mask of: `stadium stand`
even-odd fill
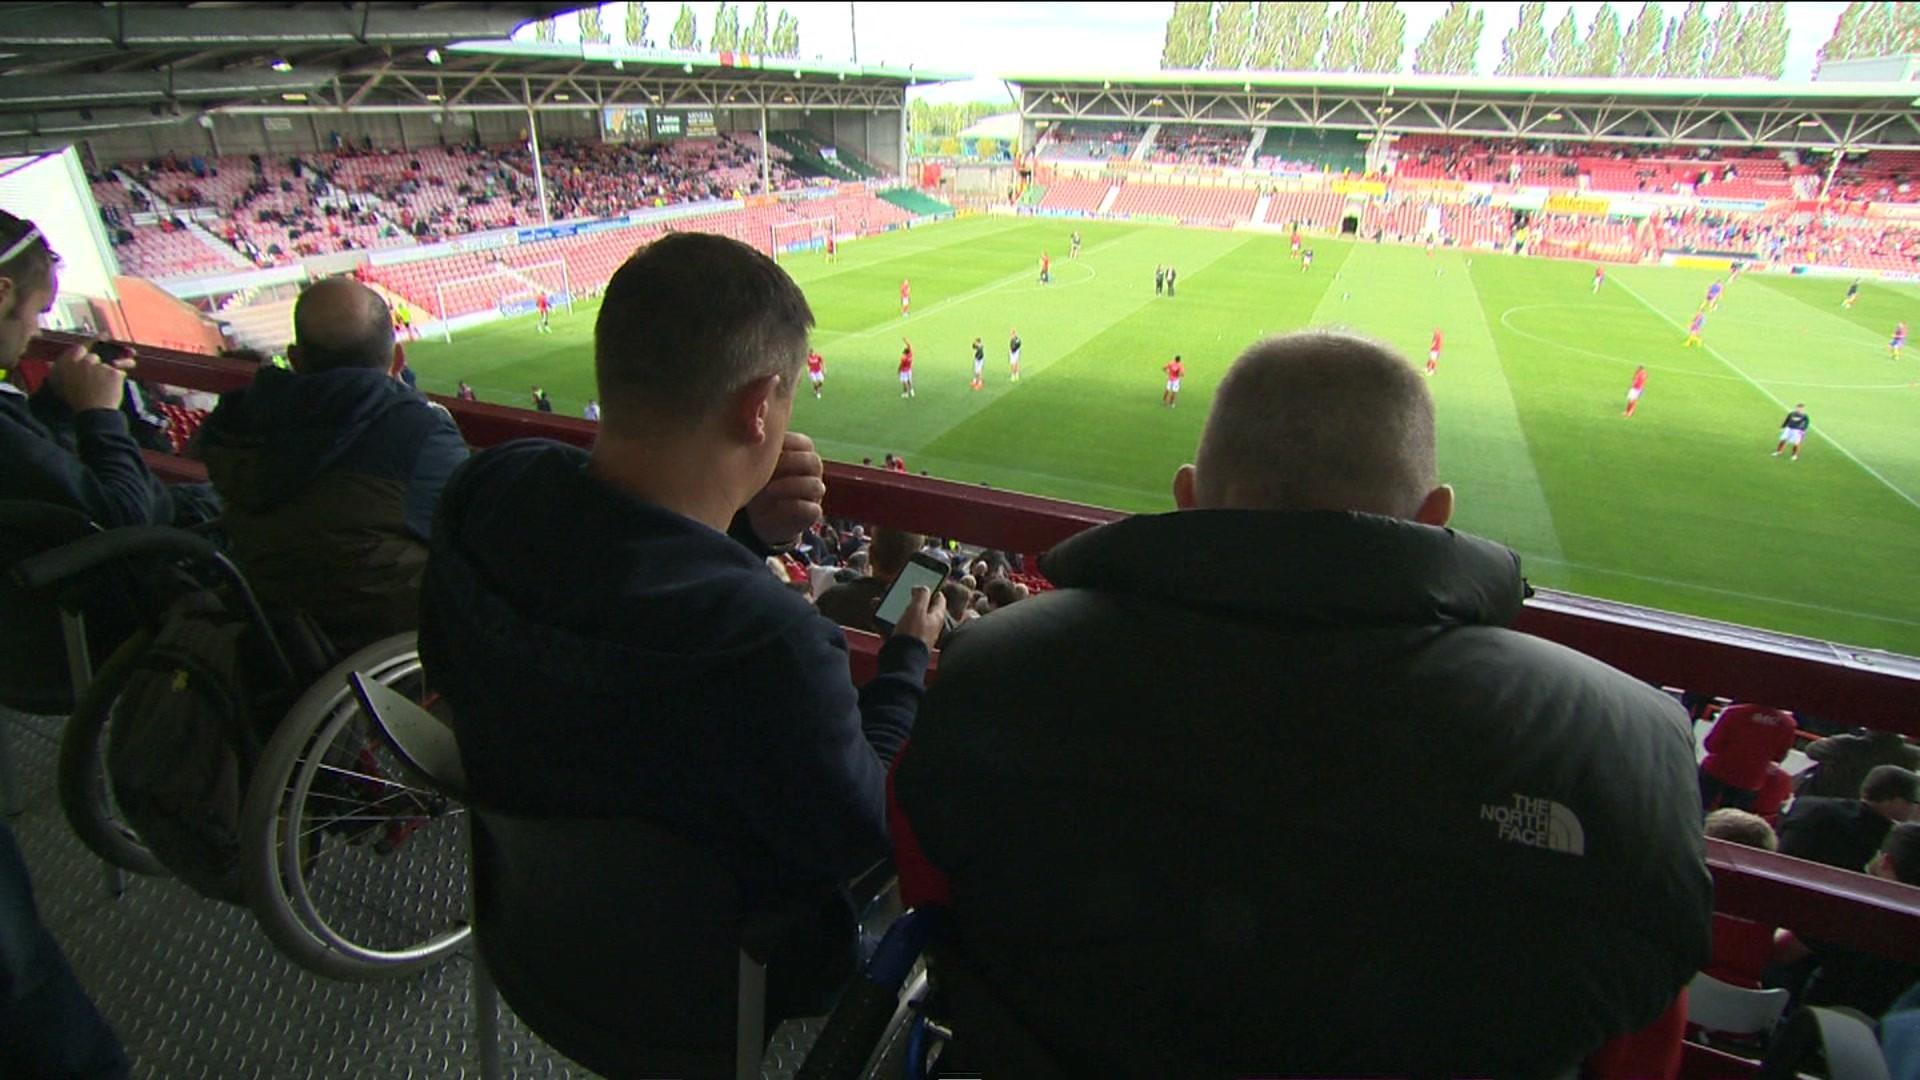
[[[1182,186],[1129,182],[1121,188],[1119,196],[1112,205],[1112,212],[1120,214],[1173,217],[1185,224],[1225,226],[1250,220],[1259,196],[1258,191],[1248,188]]]
[[[1151,160],[1157,163],[1215,167],[1239,167],[1251,142],[1251,129],[1163,125],[1149,153]]]
[[[1147,130],[1144,125],[1076,121],[1060,123],[1049,127],[1039,141],[1037,155],[1040,160],[1099,160],[1126,159],[1134,152]]]
[[[1104,181],[1094,181],[1062,177],[1053,180],[1045,187],[1038,205],[1046,209],[1091,212],[1098,211],[1112,185]]]
[[[1366,171],[1366,144],[1357,140],[1352,132],[1321,131],[1287,126],[1268,127],[1258,147],[1256,166],[1266,171],[1299,172],[1359,173]]]
[[[809,132],[791,129],[769,132],[769,141],[790,157],[791,170],[803,177],[822,177],[842,181],[858,181],[874,174],[869,171],[863,171],[853,163],[853,158]]]
[[[1289,225],[1296,224],[1309,229],[1333,230],[1337,228],[1346,212],[1347,202],[1345,196],[1330,192],[1297,192],[1285,191],[1272,194],[1265,208],[1263,222],[1274,225]]]

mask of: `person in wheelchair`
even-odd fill
[[[263,365],[249,386],[223,395],[201,429],[196,448],[226,506],[221,523],[235,558],[268,608],[306,611],[342,654],[390,635],[416,628],[433,514],[444,486],[469,453],[457,427],[447,412],[395,377],[398,350],[387,305],[378,294],[347,277],[322,280],[303,291],[295,306],[291,370]]]
[[[168,487],[149,471],[122,407],[132,356],[106,363],[87,345],[74,345],[54,359],[42,387],[31,398],[13,384],[0,380],[0,456],[8,464],[0,473],[0,498],[57,504],[79,510],[99,526],[198,524],[214,512],[211,497],[202,486]],[[35,224],[0,210],[0,367],[14,368],[58,294],[58,257]]]
[[[1195,457],[1173,480],[1177,512],[1133,517],[1073,536],[1041,559],[1057,589],[977,620],[954,638],[892,785],[902,901],[950,906],[951,934],[931,963],[959,1062],[988,1076],[1561,1075],[1610,1038],[1647,1026],[1708,959],[1712,890],[1700,831],[1691,732],[1679,706],[1649,686],[1566,648],[1509,629],[1528,590],[1509,549],[1447,528],[1454,494],[1437,480],[1434,405],[1424,380],[1391,349],[1347,335],[1312,331],[1258,342],[1222,379]]]
[[[780,911],[786,927],[767,964],[769,1018],[823,1013],[854,967],[856,932],[849,882],[886,857],[884,771],[915,723],[932,646],[944,625],[944,598],[919,588],[878,656],[879,674],[861,691],[852,685],[843,631],[768,572],[764,557],[791,546],[821,517],[823,467],[808,438],[788,429],[813,317],[800,288],[768,257],[732,239],[679,233],[654,242],[628,260],[610,281],[595,329],[595,372],[603,416],[591,453],[548,440],[518,440],[478,453],[449,484],[433,530],[419,641],[429,680],[447,700],[474,804],[521,817],[648,820],[706,847],[738,882],[748,919]]]

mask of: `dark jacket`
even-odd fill
[[[1920,748],[1906,742],[1897,732],[1866,731],[1818,739],[1806,747],[1805,753],[1819,766],[1799,788],[1799,795],[1850,799],[1857,798],[1866,776],[1875,766],[1894,765],[1911,770],[1920,770]]]
[[[1802,797],[1796,799],[1779,825],[1779,850],[1783,854],[1858,873],[1871,861],[1892,828],[1894,822],[1857,799]]]
[[[0,474],[0,498],[54,503],[78,509],[104,527],[172,523],[174,510],[168,490],[150,471],[129,431],[127,414],[117,409],[95,409],[74,413],[47,388],[30,400],[15,387],[0,383],[0,459],[6,463]]]
[[[435,506],[448,479],[469,453],[451,416],[380,369],[339,369],[311,374],[264,366],[248,388],[225,394],[203,425],[197,447],[225,504],[222,522],[233,552],[264,604],[311,613],[340,649],[348,650],[417,626],[420,587]]]
[[[912,730],[929,655],[922,643],[894,638],[880,653],[880,676],[856,692],[841,630],[771,576],[761,555],[709,527],[606,486],[588,474],[586,452],[544,440],[522,440],[484,451],[459,472],[441,503],[427,579],[420,649],[433,680],[450,701],[468,778],[483,803],[518,814],[649,817],[711,845],[742,882],[750,905],[840,885],[888,853],[883,813],[885,769]]]
[[[838,625],[879,633],[880,629],[873,617],[877,605],[887,592],[888,585],[869,575],[834,586],[820,595],[815,604],[819,611]]]
[[[1196,511],[1133,518],[1078,535],[1042,558],[1042,571],[1062,588],[992,614],[957,633],[894,785],[899,808],[950,887],[958,938],[940,959],[953,970],[954,1028],[977,1036],[966,1063],[990,1075],[1214,1076],[1235,1075],[1548,1075],[1572,1066],[1606,1039],[1653,1021],[1708,957],[1712,895],[1699,825],[1692,739],[1684,713],[1660,692],[1564,647],[1502,628],[1519,613],[1525,584],[1510,550],[1464,534],[1360,514]]]

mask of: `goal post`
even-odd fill
[[[546,295],[551,306],[565,309],[570,315],[574,310],[574,290],[568,266],[563,259],[515,267],[498,261],[488,273],[435,282],[436,311],[443,338],[450,343],[453,320],[493,309],[499,318],[511,318],[537,310],[539,296]]]
[[[770,245],[773,256],[777,261],[783,254],[824,249],[829,238],[835,233],[836,217],[831,215],[822,217],[772,223],[770,227]]]

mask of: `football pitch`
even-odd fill
[[[1752,274],[1735,282],[1707,323],[1703,348],[1683,348],[1684,328],[1716,274],[1708,270],[1611,266],[1597,295],[1588,263],[1312,239],[1316,262],[1303,273],[1280,236],[1102,222],[975,217],[846,243],[835,265],[812,253],[785,261],[812,301],[827,378],[821,401],[801,385],[793,422],[835,460],[902,454],[913,472],[1133,511],[1171,510],[1171,473],[1192,456],[1214,387],[1232,357],[1259,336],[1306,327],[1341,326],[1388,341],[1423,366],[1432,329],[1445,331],[1445,352],[1431,386],[1438,403],[1440,472],[1458,493],[1456,525],[1518,549],[1528,578],[1539,585],[1920,656],[1920,388],[1920,352],[1892,362],[1885,345],[1896,322],[1920,323],[1920,286],[1866,283],[1853,310],[1840,307],[1846,281]],[[591,305],[554,315],[555,333],[536,336],[532,318],[513,319],[407,349],[424,388],[450,393],[464,377],[484,400],[526,406],[531,383],[547,388],[559,412],[577,416],[592,392]],[[1784,413],[1803,401],[1813,423],[1800,461],[1771,457]],[[1178,352],[1188,365],[1178,408],[1162,407],[1163,365]],[[917,397],[899,397],[896,365],[903,335],[915,345]],[[1635,364],[1651,373],[1636,416],[1621,416]],[[1177,297],[1155,297],[1152,272],[1162,262],[1179,268]],[[972,338],[987,346],[986,389],[970,390]],[[1016,327],[1023,342],[1021,382],[1008,380],[1007,337]],[[913,314],[899,316],[901,278],[912,279]],[[1077,225],[1085,241],[1079,259],[1067,258],[1067,236]],[[1053,255],[1053,283],[1037,281],[1041,251]]]

